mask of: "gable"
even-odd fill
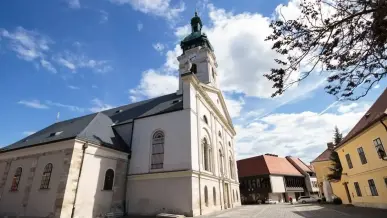
[[[217,108],[220,112],[223,117],[228,120],[229,123],[232,127],[232,122],[226,105],[222,94],[221,91],[215,88],[207,86],[208,85],[201,84],[201,85],[205,92],[209,97],[212,101],[212,102]]]

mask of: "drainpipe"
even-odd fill
[[[75,217],[74,216],[75,208],[77,196],[79,184],[80,183],[80,179],[82,171],[83,164],[85,155],[85,152],[88,146],[87,142],[86,144],[85,142],[82,147],[82,155],[80,168],[78,176],[78,181],[76,186],[74,199],[73,204],[71,216],[71,218]]]
[[[135,119],[133,119],[132,126],[131,136],[130,141],[130,150],[128,155],[127,166],[126,172],[125,175],[125,187],[124,192],[125,190],[124,207],[124,212],[127,216],[128,211],[127,210],[127,201],[128,203],[127,197],[128,193],[127,192],[128,181],[130,162],[131,157],[132,153],[131,149],[133,138],[133,133],[134,129]]]
[[[380,123],[385,127],[386,133],[387,131],[387,125],[382,121],[383,117],[380,121]]]

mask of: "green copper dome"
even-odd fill
[[[191,20],[191,34],[190,34],[184,38],[181,42],[181,47],[183,51],[184,52],[189,49],[199,46],[204,46],[210,48],[212,51],[213,49],[207,37],[204,33],[201,32],[202,26],[202,22],[200,18],[197,13],[196,11],[194,16]]]

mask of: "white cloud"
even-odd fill
[[[92,112],[98,112],[110,109],[114,107],[114,106],[107,104],[103,102],[99,99],[98,98],[94,98],[91,102],[93,106],[90,108],[88,109]]]
[[[180,40],[181,40],[185,37],[191,33],[191,26],[189,24],[179,27],[178,26],[175,30],[175,36]]]
[[[62,53],[57,55],[53,58],[56,63],[74,72],[78,69],[89,69],[95,72],[100,73],[105,73],[111,71],[113,68],[109,63],[107,60],[98,60],[92,59],[85,55],[77,52],[77,53],[72,52],[68,51],[66,51]]]
[[[376,89],[377,89],[381,86],[378,84],[373,87]]]
[[[3,38],[8,40],[8,46],[10,50],[16,53],[17,57],[26,61],[33,62],[38,66],[40,66],[51,72],[55,73],[57,72],[53,65],[49,62],[46,58],[50,49],[50,45],[54,43],[50,38],[35,31],[27,30],[22,27],[18,27],[12,32],[5,29],[0,28],[0,39]]]
[[[74,90],[78,90],[81,88],[79,87],[70,85],[66,86],[70,89]]]
[[[273,153],[282,156],[290,155],[299,157],[308,162],[312,160],[320,154],[326,147],[326,143],[332,141],[333,129],[336,124],[342,132],[347,133],[356,123],[368,108],[364,107],[364,104],[359,104],[353,111],[345,113],[332,112],[321,115],[315,112],[306,111],[299,113],[281,113],[273,114],[248,124],[236,125],[237,136],[236,137],[236,148],[239,159],[266,153]]]
[[[69,110],[74,112],[78,112],[82,113],[86,110],[85,109],[77,106],[65,104],[59,103],[58,102],[46,101],[46,104],[52,106],[56,107],[65,108]]]
[[[81,8],[80,0],[67,0],[68,6],[73,9],[77,9]]]
[[[245,102],[243,98],[235,99],[230,98],[226,96],[225,99],[225,100],[227,107],[229,113],[232,118],[234,118],[239,117],[244,104],[245,104]]]
[[[157,51],[161,53],[162,53],[165,48],[165,45],[161,43],[158,42],[158,43],[153,44],[152,47]]]
[[[108,21],[109,17],[109,13],[103,10],[101,10],[99,11],[101,15],[100,19],[100,23],[106,23]]]
[[[170,75],[161,74],[153,69],[150,69],[144,72],[143,73],[142,78],[139,85],[134,89],[129,90],[130,95],[134,96],[143,96],[151,98],[163,95],[172,93],[177,91],[178,85],[178,80],[176,76]]]
[[[37,132],[34,131],[25,131],[24,130],[23,135],[28,136],[33,134]]]
[[[173,5],[173,6],[170,4],[171,0],[108,0],[111,2],[120,5],[128,4],[132,6],[133,9],[141,12],[147,14],[151,14],[157,16],[163,17],[171,21],[179,16],[179,14],[185,10],[185,5],[183,1],[182,1],[177,5]]]
[[[140,33],[141,32],[144,26],[143,23],[139,22],[137,24],[137,29]]]
[[[28,107],[29,107],[37,109],[47,109],[50,108],[46,105],[42,103],[41,104],[39,100],[33,100],[29,101],[25,100],[22,100],[17,103],[20,104],[27,106]]]

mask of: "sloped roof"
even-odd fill
[[[307,172],[314,172],[309,168],[310,167],[303,162],[303,161],[296,157],[288,157],[293,160],[294,163],[304,171]]]
[[[332,153],[332,150],[327,148],[326,150],[322,152],[319,156],[312,161],[311,162],[311,163],[315,162],[326,161],[330,160],[330,157]]]
[[[237,161],[238,173],[239,177],[243,177],[259,175],[271,175],[269,174],[278,175],[301,176],[303,175],[285,158],[268,155],[262,155],[258,156],[245,159],[239,160]]]
[[[342,141],[335,149],[336,149],[341,146],[360,133],[364,130],[380,120],[383,117],[387,115],[385,113],[387,109],[387,89],[386,87],[384,91],[365,114],[345,137]]]
[[[131,145],[126,144],[114,129],[115,126],[131,122],[135,119],[137,119],[164,113],[183,109],[182,95],[178,95],[174,93],[131,104],[126,105],[96,113],[56,123],[53,124],[15,143],[0,149],[0,152],[2,152],[34,146],[64,140],[77,138],[80,139],[117,150],[126,151]]]

